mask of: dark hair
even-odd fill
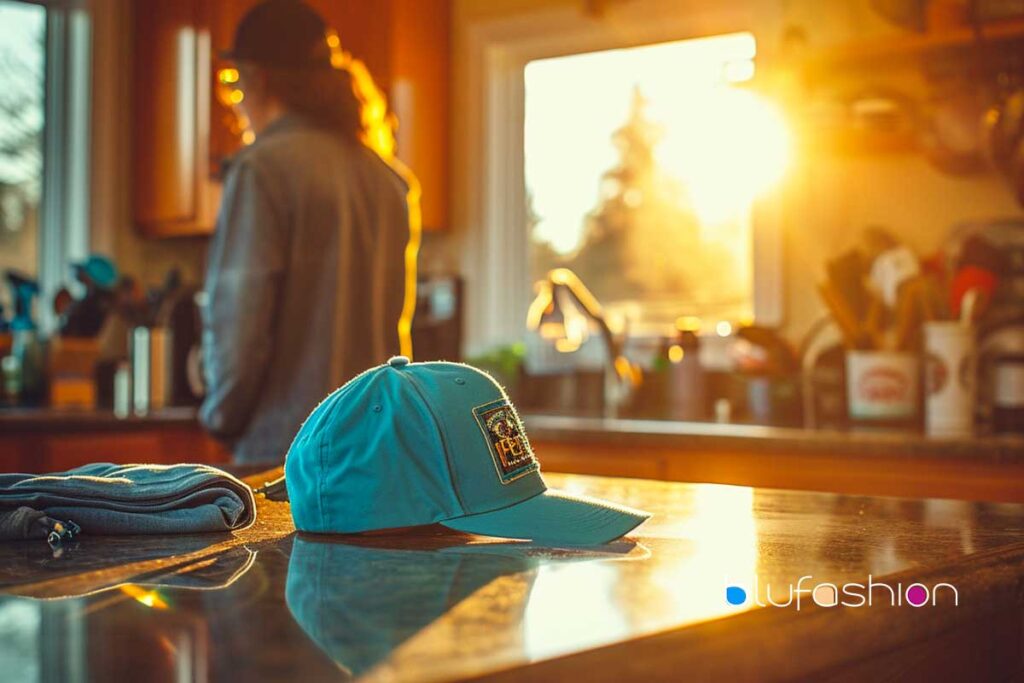
[[[315,124],[331,130],[351,140],[358,140],[363,128],[361,117],[362,104],[355,94],[351,75],[347,70],[334,68],[292,69],[258,67],[265,73],[266,93],[278,98],[287,109],[308,119]]]

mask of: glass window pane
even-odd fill
[[[38,268],[39,211],[42,185],[43,149],[46,9],[38,5],[0,0],[0,271],[13,268],[34,276]],[[0,299],[5,302],[8,294],[4,286]]]
[[[698,316],[707,321],[751,319],[753,311],[752,210],[755,197],[781,175],[789,145],[781,119],[765,100],[741,84],[752,78],[756,45],[751,33],[739,33],[533,61],[526,67],[525,171],[531,221],[531,277],[538,280],[552,267],[567,267],[576,272],[614,320],[628,320],[633,332],[666,332],[680,316]]]

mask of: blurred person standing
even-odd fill
[[[229,58],[237,64],[244,111],[256,136],[254,143],[237,154],[228,167],[216,230],[209,252],[203,306],[202,356],[207,393],[199,413],[204,427],[231,447],[236,461],[280,463],[303,420],[322,398],[359,372],[400,352],[399,325],[406,293],[406,249],[411,237],[406,184],[392,168],[361,142],[361,106],[348,71],[332,67],[328,28],[320,15],[298,0],[268,0],[253,8],[240,22]]]

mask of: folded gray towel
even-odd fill
[[[53,519],[76,522],[84,533],[92,535],[188,533],[237,530],[252,525],[256,514],[253,493],[247,485],[231,475],[216,468],[204,465],[118,465],[107,463],[96,463],[65,472],[41,475],[29,474],[0,474],[0,540],[45,537],[47,532],[29,512],[35,511]]]

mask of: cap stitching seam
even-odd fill
[[[464,512],[467,508],[465,503],[453,474],[454,469],[448,446],[447,436],[441,423],[426,397],[417,380],[406,372],[399,372],[400,375],[409,382],[423,403],[435,425],[440,439],[442,448],[448,468],[448,478],[461,508]]]
[[[500,507],[485,511],[472,513],[456,517],[451,517],[441,521],[440,523],[473,517],[482,516],[508,509],[517,506],[544,494],[549,490],[546,487],[545,489],[526,498],[520,500]]]
[[[327,529],[326,517],[324,509],[324,488],[326,477],[325,455],[326,447],[326,441],[322,432],[319,438],[319,445],[318,449],[320,470],[319,474],[318,499],[318,508],[320,519],[320,529]]]

